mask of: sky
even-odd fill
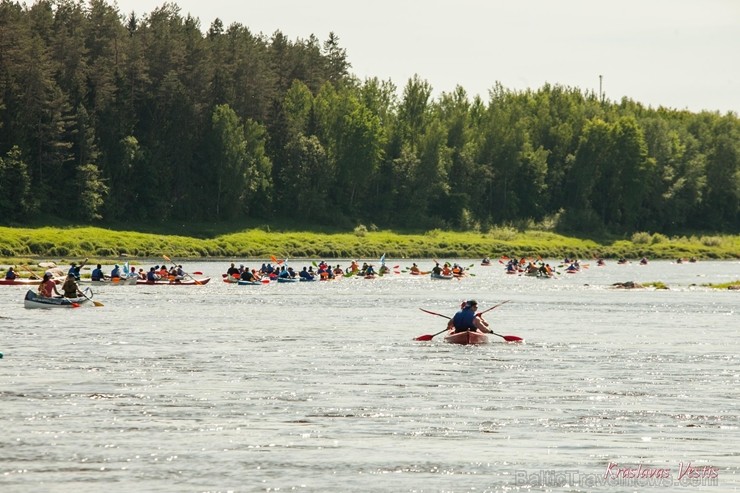
[[[204,33],[217,17],[227,26],[235,22],[269,37],[278,30],[293,41],[314,35],[323,43],[332,31],[346,51],[352,73],[361,80],[372,77],[391,81],[401,90],[414,74],[429,82],[436,96],[462,86],[471,98],[477,94],[487,101],[490,89],[498,82],[509,91],[536,90],[545,84],[567,86],[598,94],[601,89],[606,100],[619,101],[625,97],[654,108],[661,106],[698,112],[703,110],[740,113],[740,0],[377,0],[361,2],[349,0],[175,0],[182,14],[198,18]],[[162,0],[110,0],[124,15],[133,11],[141,18],[164,4]]]

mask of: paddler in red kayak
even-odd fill
[[[480,316],[476,316],[477,304],[476,300],[468,300],[461,305],[461,310],[456,313],[448,322],[448,330],[453,331],[455,333],[469,331],[478,331],[482,333],[492,333],[488,328],[488,323]]]

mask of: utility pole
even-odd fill
[[[599,75],[599,98],[600,102],[603,102],[603,98],[602,83],[603,75]]]

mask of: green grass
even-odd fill
[[[496,228],[486,232],[456,232],[436,230],[424,232],[369,231],[363,228],[347,231],[314,230],[310,231],[272,228],[265,225],[243,228],[230,224],[214,225],[169,225],[165,228],[141,227],[142,232],[124,226],[114,229],[85,226],[64,226],[25,228],[0,227],[0,258],[13,263],[28,259],[81,259],[159,258],[163,255],[183,259],[210,258],[268,258],[271,254],[281,258],[373,258],[385,254],[390,258],[474,258],[488,256],[495,259],[505,254],[510,257],[535,256],[546,258],[576,257],[581,259],[626,257],[634,260],[641,257],[669,259],[692,257],[703,259],[723,259],[740,258],[740,236],[687,236],[669,238],[662,235],[635,235],[630,239],[593,239],[570,237],[547,231],[518,231],[512,228]]]
[[[661,281],[654,281],[656,282],[641,283],[646,287],[652,287],[659,290],[668,290],[669,288],[666,284]]]
[[[740,279],[731,282],[718,284],[703,284],[702,286],[708,287],[716,289],[721,289],[725,290],[730,289],[740,289]]]

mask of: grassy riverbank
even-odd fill
[[[624,257],[632,259],[643,257],[670,259],[694,257],[698,259],[727,259],[740,258],[740,236],[717,235],[669,237],[659,234],[637,233],[626,239],[593,239],[569,237],[546,231],[518,231],[512,228],[498,228],[485,232],[446,232],[435,230],[422,233],[401,233],[389,231],[369,231],[363,227],[347,232],[276,231],[266,227],[218,232],[212,224],[210,229],[204,225],[199,228],[194,226],[188,232],[158,231],[143,232],[86,227],[0,228],[0,263],[18,263],[26,260],[49,259],[55,261],[88,257],[92,259],[159,258],[164,255],[180,259],[215,258],[268,258],[272,255],[283,258],[375,258],[385,253],[388,258],[457,258],[541,256],[545,258],[575,257],[585,259],[597,257],[612,258]]]

